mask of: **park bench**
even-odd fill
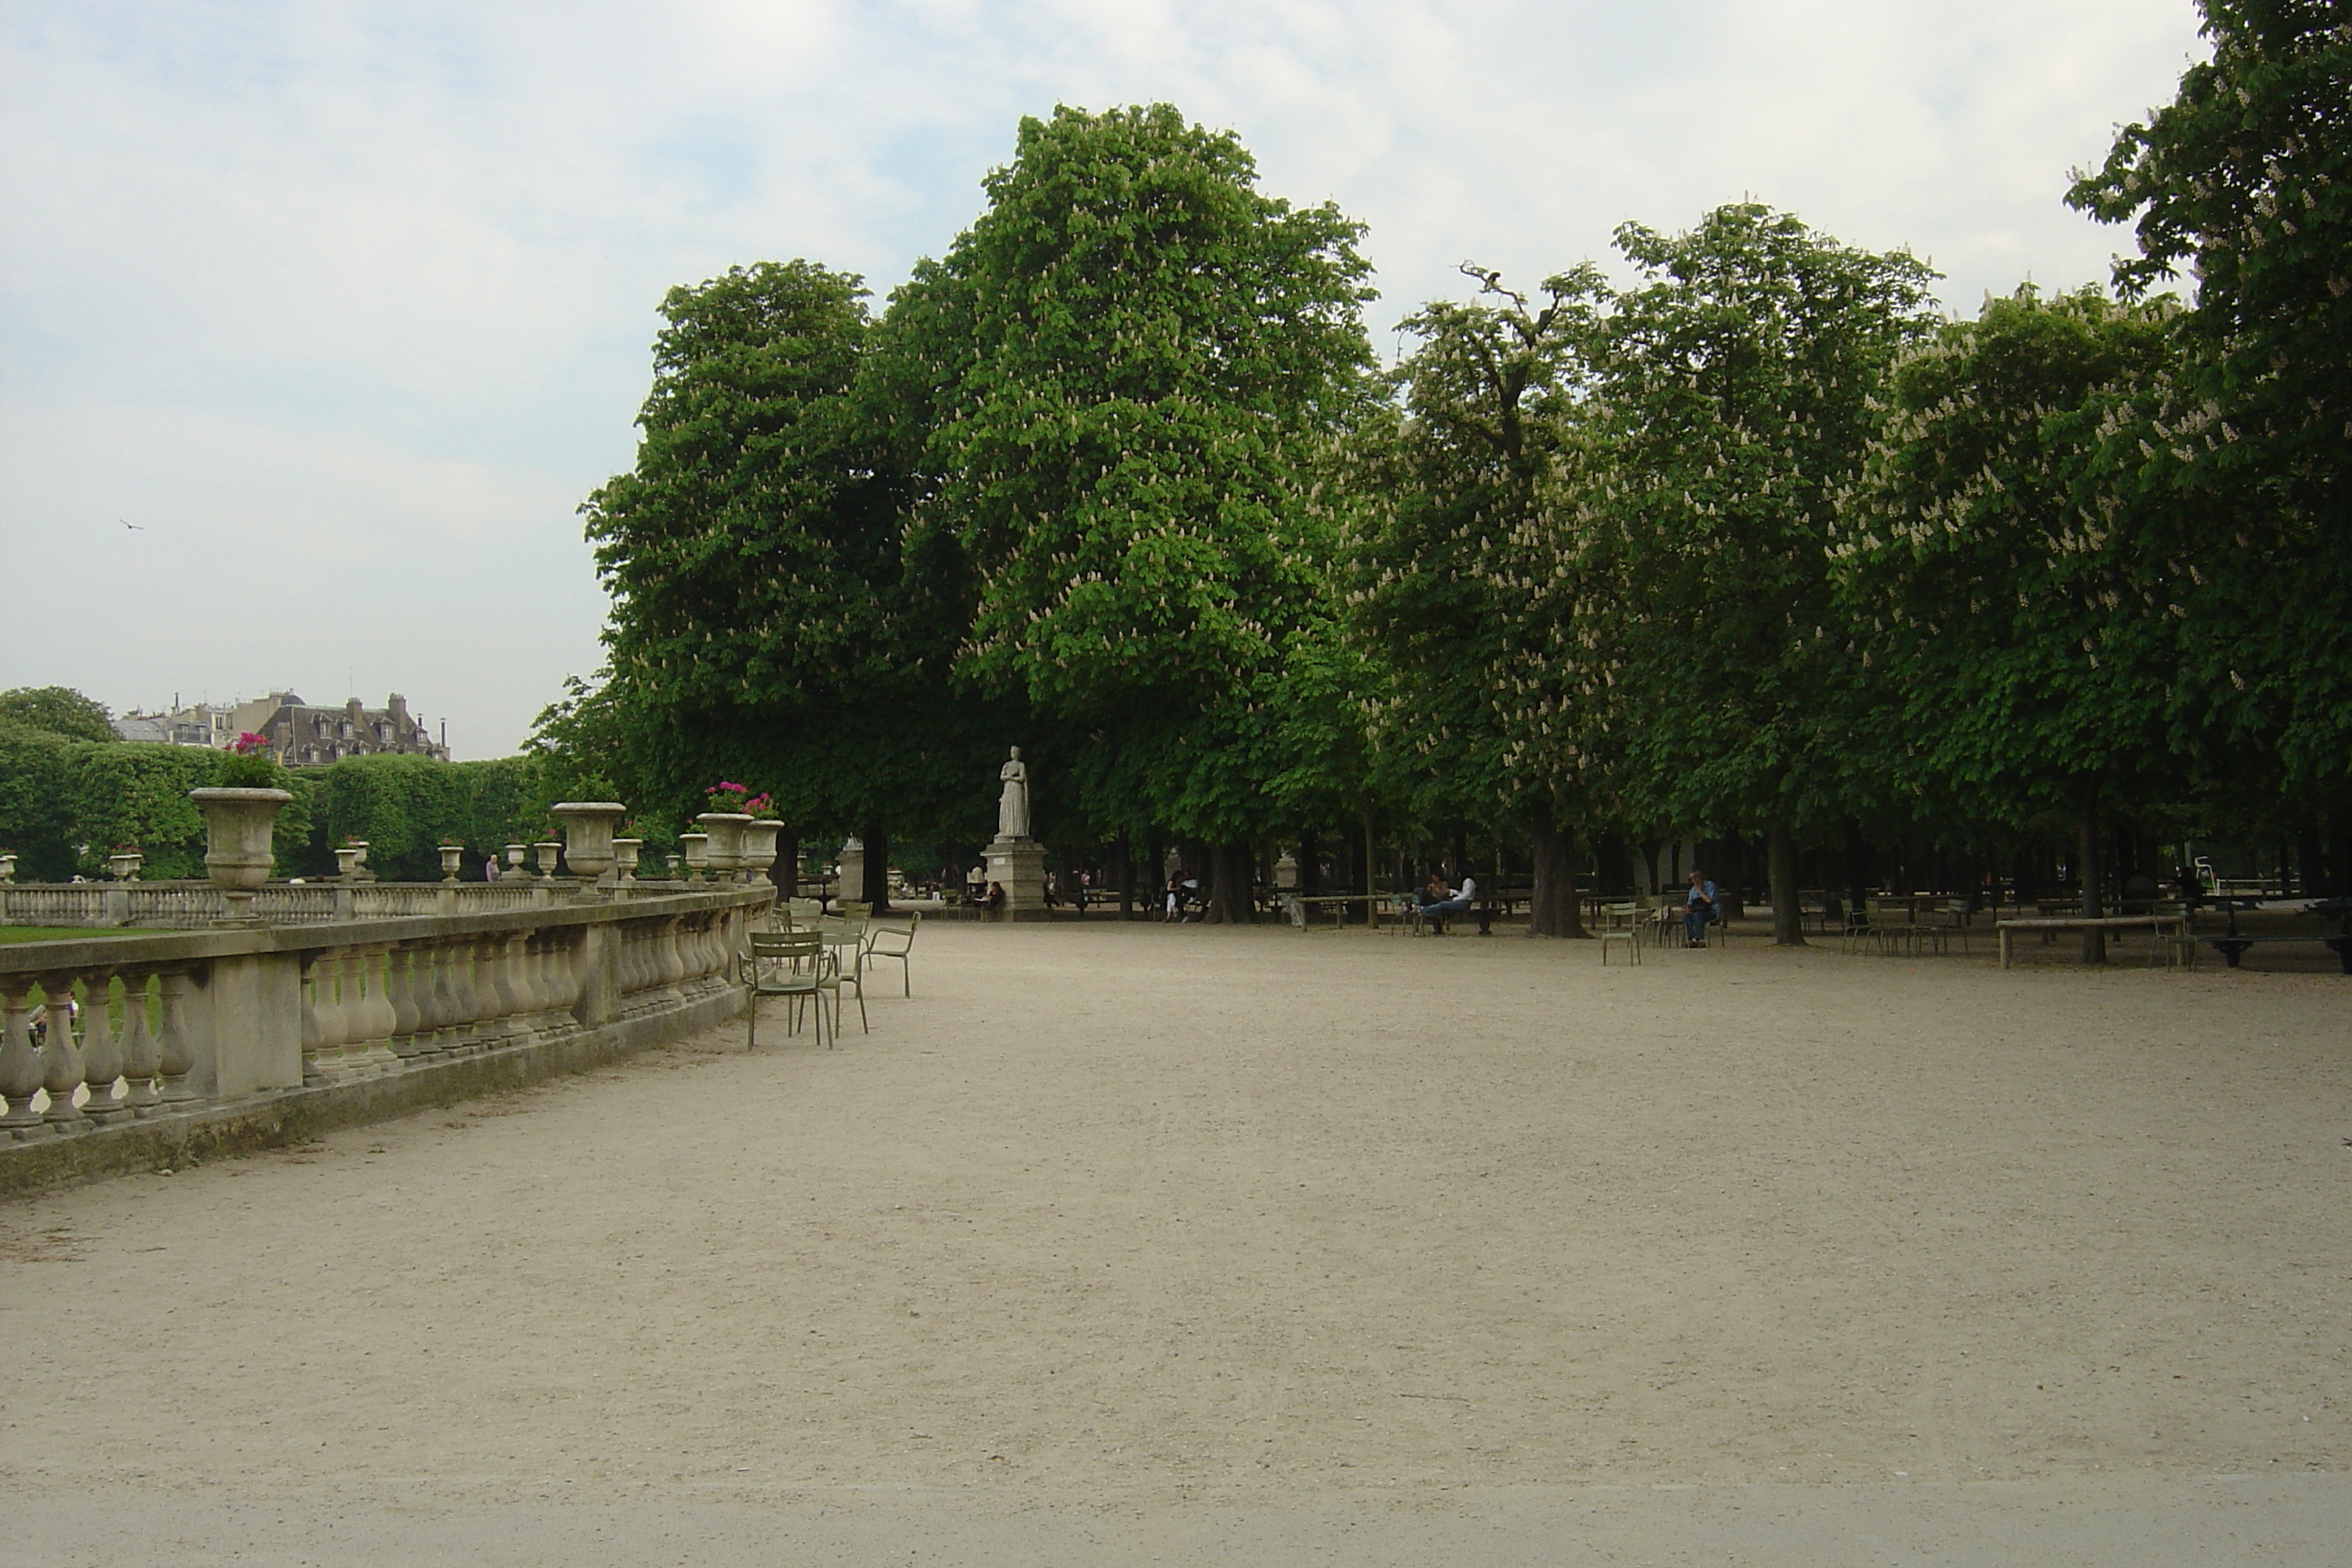
[[[2017,932],[2025,931],[2053,934],[2062,931],[2148,930],[2164,939],[2170,932],[2186,929],[2186,916],[2151,914],[2128,916],[2041,916],[2007,919],[1995,921],[2001,968],[2011,968],[2012,938]]]
[[[2318,931],[2248,933],[2239,931],[2236,917],[2242,901],[2232,897],[2216,900],[2226,907],[2229,919],[2226,932],[2204,939],[2223,955],[2227,967],[2237,969],[2245,952],[2256,943],[2281,942],[2320,942],[2336,954],[2343,973],[2352,975],[2352,898],[2337,897],[2315,901],[2299,911],[2306,915],[2336,915],[2339,920],[2339,932],[2332,934]]]
[[[1279,902],[1286,916],[1294,926],[1303,931],[1310,925],[1313,913],[1318,910],[1328,909],[1343,919],[1334,923],[1343,923],[1348,905],[1367,904],[1369,923],[1378,929],[1383,906],[1394,907],[1395,894],[1305,894],[1285,889]]]

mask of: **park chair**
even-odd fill
[[[1969,939],[1974,913],[1969,900],[1964,897],[1946,899],[1936,910],[1937,923],[1926,930],[1938,952],[1948,952],[1949,940],[1956,935],[1959,939],[1964,955],[1969,952]]]
[[[1671,945],[1670,939],[1679,929],[1680,911],[1663,895],[1636,893],[1636,931],[1653,944],[1663,948]]]
[[[869,926],[860,963],[868,959],[889,959],[901,963],[905,996],[911,997],[910,951],[920,918],[920,911],[916,910],[872,922]]]
[[[823,941],[814,930],[750,932],[748,947],[739,955],[739,980],[750,993],[747,1009],[747,1049],[756,1048],[756,1026],[760,1001],[769,995],[792,998],[787,1033],[797,1033],[802,1006],[814,1001],[818,1044],[824,1045],[826,1037],[824,994],[829,988],[835,992],[836,1016],[833,1033],[838,1041],[838,980],[830,974]]]
[[[844,917],[825,917],[817,921],[816,933],[830,955],[830,981],[835,998],[835,1033],[839,1034],[843,989],[855,990],[859,1000],[862,1032],[870,1032],[864,1003],[862,984],[862,958],[866,921],[862,918]]]
[[[2196,940],[2194,930],[2194,912],[2185,901],[2175,900],[2158,900],[2151,904],[2149,912],[2166,922],[2154,929],[2148,963],[2152,968],[2160,958],[2175,966],[2195,967]]]
[[[1914,921],[1910,900],[1872,898],[1867,900],[1869,910],[1868,929],[1874,944],[1882,953],[1910,952],[1914,951],[1918,930]]]
[[[1860,900],[1847,909],[1841,930],[1841,952],[1850,953],[1876,944],[1877,935],[1868,906],[1868,900]]]
[[[1601,963],[1607,966],[1610,947],[1617,942],[1624,944],[1633,963],[1642,963],[1642,942],[1638,921],[1641,910],[1637,902],[1607,902],[1600,908],[1595,935],[1600,943]]]

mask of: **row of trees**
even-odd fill
[[[748,267],[668,296],[638,461],[584,509],[614,603],[606,677],[549,711],[541,745],[577,785],[685,816],[719,776],[766,787],[798,831],[861,833],[877,878],[890,833],[977,841],[1003,743],[1025,746],[1046,831],[1113,861],[1164,841],[1201,846],[1212,918],[1245,918],[1248,865],[1265,841],[1335,844],[1374,826],[1524,846],[1536,871],[1538,931],[1576,931],[1575,874],[1605,834],[1760,837],[1783,940],[1797,940],[1795,888],[1810,847],[1908,836],[1985,854],[2066,823],[2086,898],[2098,899],[2105,815],[2258,826],[2338,853],[2352,804],[2344,489],[2352,310],[2344,277],[2347,47],[2332,5],[2210,3],[2215,55],[2070,198],[2108,220],[2139,219],[2141,252],[2105,290],[1994,299],[1973,321],[1943,318],[1917,260],[1851,247],[1756,203],[1721,207],[1682,234],[1622,227],[1622,288],[1587,265],[1528,289],[1472,266],[1473,295],[1408,315],[1409,353],[1384,373],[1368,350],[1360,229],[1329,206],[1300,209],[1259,192],[1246,152],[1162,106],[1027,121],[978,221],[873,313],[856,279],[803,261]],[[2200,269],[2194,307],[2150,291],[2186,261]]]
[[[205,748],[123,742],[115,738],[104,707],[67,688],[0,691],[0,847],[18,856],[18,876],[35,882],[104,874],[110,851],[136,848],[144,858],[141,874],[152,880],[204,877],[205,824],[186,792],[223,783],[227,753]],[[546,838],[553,830],[548,808],[561,783],[537,756],[453,763],[391,752],[289,771],[285,784],[295,798],[281,811],[276,837],[279,875],[317,876],[334,871],[333,847],[355,838],[370,843],[370,868],[389,879],[438,879],[438,844],[467,845],[472,873],[505,843]]]

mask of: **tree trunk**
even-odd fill
[[[1301,829],[1297,855],[1297,890],[1304,896],[1315,896],[1322,890],[1318,857],[1318,842],[1312,827]]]
[[[1372,907],[1370,901],[1375,891],[1377,857],[1374,818],[1371,809],[1368,805],[1360,813],[1361,837],[1357,891],[1368,900],[1363,906],[1365,921],[1369,924],[1373,921]]]
[[[1123,921],[1131,918],[1135,900],[1136,886],[1133,862],[1128,840],[1123,833],[1116,842],[1111,870],[1118,883],[1119,917]]]
[[[2098,801],[2099,779],[2095,773],[2078,781],[2078,843],[2077,853],[2081,909],[2084,918],[2099,918],[2103,913],[2100,867],[2101,837]],[[2105,931],[2092,928],[2083,933],[2082,958],[2084,964],[2100,964],[2106,961]]]
[[[865,848],[861,898],[876,914],[888,912],[888,865],[889,845],[887,830],[877,824],[868,824],[860,835]]]
[[[1252,852],[1247,844],[1222,844],[1212,847],[1206,857],[1208,875],[1203,878],[1206,906],[1202,919],[1204,923],[1252,923],[1254,917],[1251,883]]]
[[[776,858],[769,869],[769,878],[778,888],[778,899],[797,898],[797,877],[800,841],[797,833],[779,833],[776,844]]]
[[[1802,929],[1802,914],[1798,884],[1800,879],[1799,858],[1793,837],[1785,827],[1777,826],[1768,830],[1766,848],[1769,893],[1772,905],[1774,942],[1778,945],[1806,945]]]
[[[1529,936],[1587,939],[1590,933],[1582,927],[1576,882],[1573,833],[1559,827],[1549,802],[1537,801],[1532,816],[1533,862]]]

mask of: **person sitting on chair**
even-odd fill
[[[1717,885],[1704,878],[1700,870],[1695,869],[1690,873],[1690,888],[1686,896],[1685,924],[1686,948],[1703,948],[1706,944],[1706,926],[1717,918]]]
[[[1441,934],[1444,930],[1444,921],[1452,916],[1468,913],[1478,890],[1474,878],[1466,874],[1459,889],[1448,891],[1444,882],[1433,875],[1431,880],[1431,889],[1442,895],[1438,901],[1425,903],[1420,913],[1424,921],[1433,923]]]

